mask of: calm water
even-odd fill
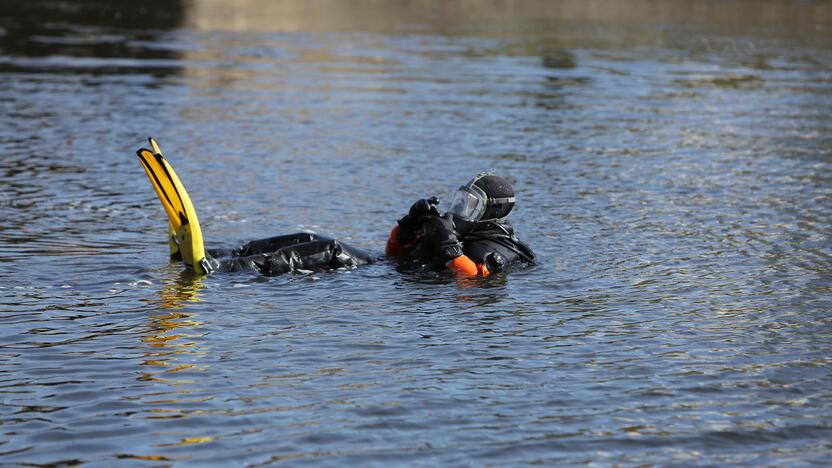
[[[115,7],[108,2],[3,2],[0,13],[0,464],[73,463],[311,465],[696,464],[827,464],[832,456],[832,8],[828,2],[583,2],[541,3],[406,2],[364,6],[361,2],[258,2],[246,5],[206,0]],[[520,197],[513,223],[542,259],[540,265],[479,281],[459,282],[446,276],[403,274],[386,262],[349,271],[265,278],[246,273],[194,279],[166,259],[166,219],[133,152],[151,135],[158,139],[194,198],[209,247],[232,246],[251,239],[306,229],[337,236],[381,255],[388,230],[415,198],[446,194],[482,169],[509,175]]]

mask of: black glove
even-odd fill
[[[462,246],[457,237],[452,213],[446,213],[444,217],[431,217],[426,220],[424,224],[424,234],[426,246],[428,247],[433,255],[441,258],[445,261],[451,260],[463,254]]]
[[[399,227],[397,239],[401,244],[405,245],[414,241],[427,219],[440,216],[438,209],[439,200],[436,196],[425,199],[421,199],[415,202],[411,207],[408,214],[398,221]]]
[[[505,269],[507,263],[505,257],[501,254],[497,252],[491,252],[485,256],[485,265],[489,272],[493,273],[501,271]]]

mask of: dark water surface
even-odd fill
[[[205,0],[192,2],[3,2],[0,13],[0,464],[74,463],[343,465],[698,464],[827,464],[832,456],[832,11],[829,2],[362,2],[225,2]],[[388,262],[349,271],[263,278],[251,273],[194,278],[166,260],[166,219],[133,152],[151,135],[158,139],[192,194],[209,247],[231,246],[255,238],[307,229],[336,236],[381,254],[388,231],[415,198],[446,194],[482,169],[509,175],[519,194],[514,224],[541,257],[540,266],[476,281],[400,273]]]

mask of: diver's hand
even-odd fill
[[[420,219],[426,216],[440,216],[438,206],[440,202],[437,197],[434,196],[429,198],[416,201],[410,208],[408,216],[414,219]]]
[[[424,224],[424,235],[427,241],[435,255],[440,257],[447,261],[458,257],[463,254],[462,246],[456,234],[456,229],[451,212],[442,217],[429,217]]]
[[[404,245],[411,243],[416,239],[424,224],[427,219],[440,216],[438,209],[439,200],[436,196],[425,199],[417,200],[411,207],[408,214],[399,220],[398,241]]]

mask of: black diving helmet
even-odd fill
[[[455,218],[470,223],[489,220],[501,221],[511,213],[515,203],[514,191],[511,185],[502,177],[489,173],[480,173],[466,184],[460,187],[453,195],[449,211]]]

